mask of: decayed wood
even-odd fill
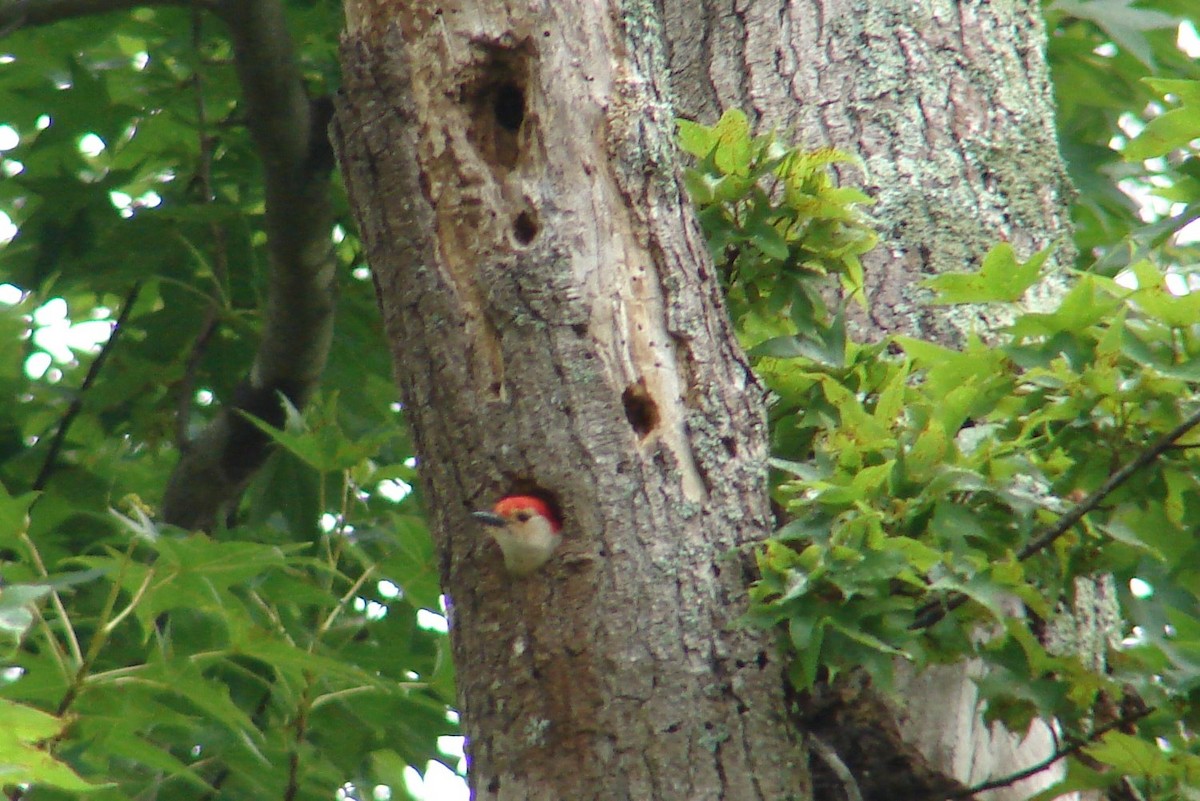
[[[805,797],[802,757],[785,720],[780,669],[769,639],[733,625],[745,605],[743,557],[729,553],[769,532],[763,396],[732,338],[708,256],[679,180],[652,25],[604,3],[350,2],[343,56],[345,83],[333,139],[376,281],[441,562],[476,799],[777,799]],[[468,515],[513,490],[540,492],[560,508],[566,523],[563,551],[530,579],[515,581],[504,575],[500,553]]]

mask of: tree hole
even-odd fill
[[[517,133],[524,118],[525,111],[524,107],[525,103],[524,91],[517,85],[513,83],[506,83],[495,87],[493,95],[493,110],[497,124],[506,131]]]
[[[536,216],[532,211],[522,211],[515,219],[513,225],[513,234],[518,243],[524,245],[528,245],[533,241],[537,234],[539,229]]]
[[[626,388],[622,395],[622,401],[627,419],[639,438],[644,438],[659,425],[659,413],[656,404],[647,389],[644,378]]]
[[[478,153],[492,167],[506,172],[512,170],[518,162],[521,147],[520,134],[528,121],[527,90],[532,49],[527,42],[521,45],[513,46],[476,42],[477,59],[465,81],[461,84],[459,98],[469,113],[468,136]]]

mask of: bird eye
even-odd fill
[[[525,511],[521,511],[516,514],[517,520],[521,522],[527,522],[531,516],[529,512]]]

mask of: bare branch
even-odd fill
[[[830,769],[842,784],[843,792],[847,801],[863,801],[863,797],[856,780],[852,773],[834,749],[826,743],[815,734],[810,732],[808,736],[809,742],[812,749]]]
[[[116,343],[140,292],[141,284],[136,282],[127,293],[120,313],[107,340],[89,367],[88,371],[61,421],[49,448],[42,466],[31,488],[39,491],[44,489],[54,469],[59,454],[72,424],[82,409],[85,395],[94,383]]]
[[[1114,730],[1126,727],[1149,715],[1155,709],[1148,707],[1142,707],[1129,714],[1123,715],[1095,729],[1085,737],[1070,740],[1068,744],[1055,750],[1051,755],[1027,768],[1000,778],[984,782],[954,793],[941,794],[930,801],[953,801],[957,799],[968,798],[982,792],[1009,786],[1042,772],[1060,760],[1076,753],[1087,746],[1099,741],[1103,736]]]

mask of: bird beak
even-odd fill
[[[496,527],[507,527],[508,521],[504,518],[489,512],[473,512],[472,516],[482,523],[489,526]]]

